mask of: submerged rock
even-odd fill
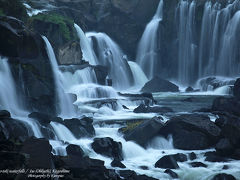
[[[167,169],[163,172],[165,173],[172,177],[173,179],[177,179],[178,177],[177,173],[176,173],[170,169]]]
[[[154,78],[145,84],[141,91],[144,92],[150,93],[155,92],[177,92],[179,91],[179,87],[169,81],[162,79],[158,77],[154,77]]]
[[[189,164],[193,167],[202,167],[206,168],[207,166],[207,165],[201,162],[192,162]]]
[[[93,150],[97,153],[101,154],[105,156],[110,157],[116,160],[120,160],[119,161],[123,160],[122,147],[122,146],[121,142],[117,142],[112,139],[113,138],[107,137],[105,138],[95,138],[94,141],[91,146],[92,146]]]

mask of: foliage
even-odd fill
[[[131,131],[132,130],[141,124],[142,124],[143,121],[136,121],[134,122],[128,122],[126,123],[126,127],[125,127],[121,129],[123,133],[124,132]]]
[[[38,20],[55,24],[59,26],[60,31],[63,35],[65,39],[70,40],[71,36],[71,26],[72,28],[74,24],[73,20],[69,19],[66,17],[62,16],[58,14],[44,14],[42,13],[31,17],[29,21]]]

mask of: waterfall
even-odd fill
[[[148,80],[146,76],[139,65],[136,63],[132,61],[128,61],[128,63],[130,67],[133,74],[134,82],[134,88],[139,89],[143,87]]]
[[[158,41],[158,32],[159,22],[162,21],[163,17],[163,0],[161,0],[158,6],[156,13],[152,19],[147,25],[140,41],[137,52],[137,56],[136,58],[138,63],[146,74],[149,79],[150,79],[155,75],[157,74],[157,70],[156,68],[158,61],[162,61],[159,59],[157,51],[158,51],[158,45],[157,47]]]
[[[63,117],[71,117],[75,115],[75,113],[71,97],[67,94],[64,92],[64,88],[63,84],[67,81],[60,70],[59,70],[56,58],[52,47],[50,43],[47,38],[43,36],[43,38],[46,44],[46,48],[48,55],[52,68],[54,75],[55,83],[56,87],[57,99],[59,103],[56,104],[59,104],[59,114]]]
[[[28,118],[28,114],[27,110],[24,109],[24,105],[21,101],[20,97],[17,93],[14,80],[12,76],[12,74],[6,58],[4,58],[0,56],[0,109],[7,110],[10,112],[12,117],[17,119],[17,120],[22,122],[26,127],[27,128],[34,133],[34,136],[39,138],[42,137],[42,134],[39,127],[39,124],[37,123],[32,119]]]
[[[80,27],[76,24],[74,24],[74,26],[77,32],[78,36],[80,40],[80,44],[82,51],[83,56],[83,60],[87,61],[88,62],[92,65],[96,65],[98,63],[96,63],[97,61],[96,56],[94,52],[88,39]]]
[[[179,4],[176,12],[176,16],[178,20],[178,82],[182,84],[186,84],[190,82],[193,82],[193,77],[195,73],[194,69],[196,64],[196,54],[197,56],[196,49],[197,51],[196,38],[195,20],[196,2],[194,1],[191,2],[187,1],[181,0]]]
[[[73,73],[69,72],[64,72],[63,74],[66,81],[64,81],[64,89],[70,90],[68,89],[70,89],[74,86],[81,84],[88,84],[97,83],[97,78],[94,69],[90,67],[85,68],[80,70],[77,70]]]
[[[95,50],[98,57],[97,64],[100,65],[107,66],[109,71],[109,78],[112,79],[113,83],[113,87],[119,89],[124,89],[130,87],[132,84],[132,73],[130,68],[128,64],[126,56],[124,55],[122,51],[116,43],[108,36],[104,33],[89,32],[85,35],[90,39],[91,39],[93,43],[96,42],[96,48]]]
[[[211,75],[228,76],[232,77],[237,76],[240,71],[239,59],[240,39],[238,33],[240,29],[240,0],[236,0],[225,7],[226,8],[221,9],[221,5],[219,3],[215,3],[214,5],[210,2],[206,2],[203,15],[202,24],[199,53],[199,78],[202,77]]]

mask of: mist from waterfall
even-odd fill
[[[42,37],[46,44],[46,48],[48,55],[52,68],[54,76],[55,83],[56,89],[57,101],[56,103],[59,107],[59,109],[57,109],[60,116],[65,117],[71,117],[75,115],[75,112],[72,100],[70,96],[64,92],[64,87],[63,85],[65,81],[67,81],[62,73],[59,69],[57,61],[52,47],[50,43],[46,37],[44,36]]]
[[[148,78],[150,79],[154,77],[154,75],[156,75],[158,71],[156,67],[157,67],[158,61],[162,61],[159,59],[158,52],[158,45],[159,35],[158,37],[159,31],[159,23],[162,21],[163,17],[163,0],[161,0],[159,3],[157,10],[154,16],[150,22],[148,23],[142,36],[140,42],[138,46],[136,60],[137,62],[143,70]]]

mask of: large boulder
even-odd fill
[[[240,110],[239,112],[240,106],[240,100],[239,102],[236,98],[232,97],[220,97],[216,98],[213,102],[212,109],[214,111],[227,112],[235,115],[240,116]]]
[[[155,163],[155,167],[159,168],[168,169],[178,169],[179,167],[176,161],[173,156],[169,155],[165,155],[167,156],[164,156],[161,158]]]
[[[237,179],[233,176],[229,174],[221,173],[222,174],[218,174],[214,176],[211,180],[235,180]]]
[[[128,170],[120,170],[119,173],[122,178],[128,180],[157,180],[157,179],[150,177],[149,177],[145,175],[137,175],[134,171]]]
[[[235,83],[233,89],[233,95],[238,99],[240,99],[240,78],[238,78]]]
[[[30,156],[28,164],[27,163],[28,168],[40,168],[49,169],[53,168],[53,164],[51,150],[52,152],[52,146],[50,145],[48,140],[44,139],[38,139],[30,138],[24,142],[22,147],[21,152],[29,155]]]
[[[166,80],[160,78],[160,77],[157,76],[155,77],[151,80],[145,84],[141,91],[144,92],[150,93],[155,92],[177,92],[179,91],[179,87],[172,83]]]
[[[137,143],[142,146],[146,147],[151,139],[158,135],[160,131],[163,126],[162,120],[156,117],[155,117],[153,118],[145,121],[133,129],[129,131],[128,131],[124,134],[124,138],[128,141],[133,141]]]
[[[67,154],[70,155],[78,156],[83,157],[84,155],[84,151],[77,145],[71,144],[67,146],[66,149]]]
[[[225,139],[220,139],[218,143],[217,143],[215,148],[218,154],[220,154],[224,156],[232,155],[234,152],[234,148],[230,141],[228,139],[224,138]]]
[[[216,144],[217,140],[219,139],[220,133],[221,132],[220,128],[213,123],[209,118],[209,117],[205,115],[193,114],[183,114],[185,115],[181,115],[173,117],[169,120],[161,130],[160,133],[166,137],[170,135],[172,135],[174,147],[180,149],[188,150],[205,149],[210,147]]]
[[[118,160],[123,160],[122,148],[122,144],[119,142],[115,142],[112,138],[108,137],[104,138],[95,138],[93,144],[92,142],[92,147],[95,152],[111,158]]]
[[[93,120],[91,118],[85,117],[81,119],[74,118],[70,119],[65,119],[64,122],[60,122],[63,124],[71,131],[76,138],[89,137],[93,137],[95,135],[95,131],[92,122],[93,124]]]

